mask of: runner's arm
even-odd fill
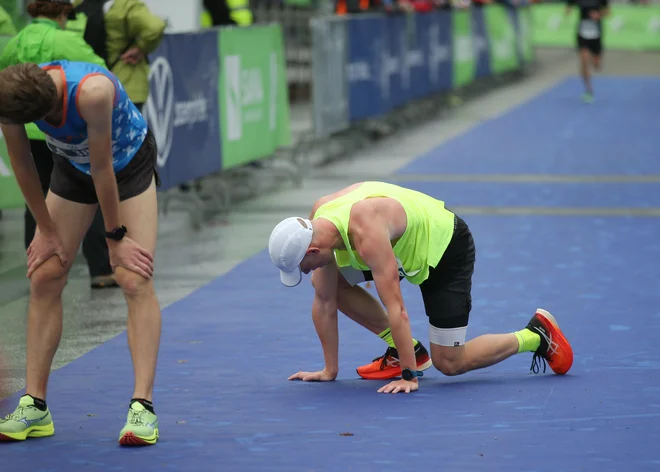
[[[78,102],[81,115],[87,124],[90,158],[91,174],[105,223],[106,230],[110,231],[121,226],[119,210],[119,195],[113,165],[112,142],[112,120],[115,92],[114,86],[110,80],[103,76],[97,76],[87,79],[82,88]]]
[[[30,147],[24,125],[16,125],[2,124],[1,129],[5,139],[11,165],[20,188],[28,206],[35,219],[40,232],[45,235],[55,233],[55,227],[48,211],[37,170],[31,154]]]
[[[315,290],[315,295],[312,307],[312,316],[316,331],[322,346],[325,362],[325,370],[332,376],[336,377],[338,373],[338,343],[339,343],[337,310],[338,271],[335,264],[330,264],[314,271],[312,275],[312,280]]]
[[[387,311],[392,335],[400,357],[401,367],[416,370],[416,363],[409,320],[401,292],[397,261],[392,248],[388,226],[385,217],[374,211],[369,211],[368,207],[360,211],[354,211],[350,221],[352,238],[355,249],[364,262],[371,270],[374,282],[379,296]]]

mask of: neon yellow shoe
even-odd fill
[[[15,411],[4,418],[0,420],[0,441],[23,441],[28,438],[45,437],[54,435],[54,426],[51,415],[49,410],[43,411],[37,408],[34,404],[34,400],[30,395],[25,395],[20,398],[19,404]]]
[[[153,445],[157,442],[159,437],[158,422],[157,416],[149,411],[138,401],[133,401],[130,406],[126,424],[120,433],[119,444],[126,446],[136,446]]]

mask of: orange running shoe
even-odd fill
[[[383,380],[395,378],[401,376],[401,369],[396,348],[388,347],[384,355],[373,360],[372,363],[359,367],[356,369],[359,376],[368,380]],[[417,364],[417,370],[423,371],[431,367],[432,362],[428,352],[424,346],[418,341],[415,345],[415,352]]]
[[[561,375],[566,374],[570,369],[573,363],[573,352],[570,344],[560,329],[555,319],[548,311],[541,309],[537,309],[535,314],[527,325],[527,329],[540,335],[541,339],[541,344],[534,354],[530,370],[538,374],[540,370],[540,363],[543,362],[543,371],[545,374],[547,361],[554,373]]]

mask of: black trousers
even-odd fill
[[[87,262],[91,277],[112,274],[107,245],[104,234],[105,234],[104,222],[100,208],[99,208],[89,229],[82,243],[83,254]],[[42,190],[46,196],[49,187],[53,164],[52,154],[45,141],[37,140],[30,140],[30,146],[41,184]],[[36,229],[36,222],[28,207],[26,206],[24,218],[25,224],[24,240],[25,248],[29,247],[34,237]]]

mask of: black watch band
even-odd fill
[[[127,233],[127,229],[125,226],[121,226],[121,227],[113,229],[113,230],[109,232],[105,231],[105,236],[106,238],[111,240],[118,241],[122,240],[126,233]]]
[[[415,378],[423,376],[423,372],[419,371],[414,371],[408,368],[404,368],[403,370],[402,368],[402,379],[407,381],[411,381]]]

